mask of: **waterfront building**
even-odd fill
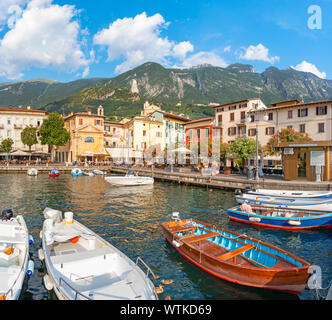
[[[185,134],[186,126],[185,128],[186,123],[190,122],[189,118],[182,115],[177,115],[172,112],[167,112],[163,110],[157,106],[151,105],[147,102],[144,104],[144,108],[141,115],[147,117],[154,117],[158,121],[163,123],[163,148],[167,149],[170,148],[176,148],[180,146],[185,146],[186,142],[186,132]]]
[[[29,105],[26,109],[20,108],[0,108],[0,142],[8,138],[12,139],[14,143],[13,146],[13,150],[17,155],[24,154],[29,151],[29,148],[22,143],[21,138],[21,133],[25,127],[32,125],[38,129],[42,126],[43,120],[47,118],[47,112],[42,110],[33,110]],[[39,143],[32,146],[31,149],[32,153],[38,156],[47,155],[48,153],[48,146],[44,146]]]
[[[104,160],[107,158],[108,154],[105,149],[104,130],[104,124],[106,117],[104,114],[104,110],[102,106],[97,109],[97,114],[94,114],[90,111],[87,112],[73,113],[64,118],[65,122],[65,128],[70,132],[70,140],[65,147],[57,147],[55,157],[57,161],[62,162],[71,163],[78,160],[82,162],[87,161]]]

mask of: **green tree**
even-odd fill
[[[37,134],[37,128],[34,127],[31,125],[27,127],[21,132],[21,140],[23,144],[29,147],[29,154],[30,152],[29,158],[29,162],[31,159],[31,147],[36,144],[38,143]]]
[[[62,116],[56,113],[50,113],[48,118],[44,120],[39,132],[40,134],[40,140],[42,145],[48,145],[49,149],[53,160],[53,150],[54,146],[59,147],[57,146],[62,146],[66,145],[70,138],[70,134],[64,127],[64,120]]]
[[[6,138],[8,139],[3,140],[0,146],[1,152],[6,153],[7,155],[7,161],[8,159],[8,154],[12,151],[12,147],[14,143],[14,141],[10,138]]]
[[[228,152],[236,159],[237,164],[241,167],[243,166],[245,161],[252,157],[256,154],[256,142],[254,139],[246,138],[239,138],[233,142],[228,148]]]

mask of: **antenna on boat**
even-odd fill
[[[181,221],[180,217],[180,213],[178,212],[173,212],[172,217],[173,220],[177,221]]]

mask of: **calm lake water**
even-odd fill
[[[0,191],[1,209],[12,208],[16,214],[24,215],[30,232],[34,236],[35,244],[30,248],[31,256],[35,263],[35,273],[27,282],[22,299],[44,300],[56,298],[53,292],[49,293],[43,286],[42,279],[44,272],[43,264],[38,260],[38,249],[41,245],[39,234],[44,219],[42,214],[45,207],[74,212],[76,219],[103,237],[135,261],[139,255],[161,279],[174,280],[173,284],[164,286],[164,293],[160,295],[160,300],[170,295],[172,300],[239,299],[294,299],[311,300],[316,298],[315,292],[306,290],[297,296],[241,286],[215,278],[185,260],[171,247],[162,235],[160,226],[162,222],[171,220],[171,212],[180,212],[182,218],[194,218],[271,243],[299,256],[313,264],[321,267],[323,276],[323,287],[327,287],[332,275],[332,229],[294,232],[274,230],[254,227],[229,221],[226,210],[236,204],[233,192],[229,192],[167,183],[156,182],[153,187],[112,187],[101,177],[82,177],[76,178],[63,174],[56,179],[51,179],[47,174],[31,177],[24,174],[0,174]],[[149,231],[155,226],[159,226],[156,232]]]

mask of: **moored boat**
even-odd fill
[[[292,198],[297,199],[301,198],[302,199],[310,199],[310,201],[315,201],[316,199],[319,203],[323,199],[331,199],[332,201],[332,191],[304,191],[282,190],[276,190],[262,189],[258,189],[254,191],[248,191],[248,194],[259,195],[265,195],[279,197]]]
[[[327,197],[325,198],[313,197],[290,196],[273,194],[256,193],[251,190],[243,194],[241,190],[237,190],[235,196],[236,200],[240,205],[246,201],[251,205],[255,205],[269,207],[296,209],[307,210],[307,209],[328,212],[332,212],[332,199]]]
[[[150,185],[154,184],[154,179],[151,177],[147,177],[135,175],[132,171],[129,171],[126,176],[117,176],[105,177],[105,180],[109,183],[113,185],[120,186],[133,186],[146,185]]]
[[[0,300],[18,300],[22,290],[22,287],[26,274],[32,275],[34,266],[32,261],[29,261],[29,236],[27,227],[23,216],[18,215],[15,218],[11,210],[4,210],[0,218]]]
[[[104,175],[108,174],[104,171],[99,170],[95,169],[94,171],[93,169],[93,173],[96,175]]]
[[[29,176],[37,176],[38,174],[38,170],[34,168],[32,168],[28,170],[27,173]]]
[[[286,292],[297,294],[305,289],[309,276],[309,270],[310,264],[302,259],[284,250],[256,239],[214,226],[192,219],[181,220],[166,222],[162,224],[163,232],[169,242],[181,255],[200,268],[216,277],[242,285]]]
[[[43,211],[45,219],[42,232],[42,248],[39,254],[40,258],[45,261],[45,265],[48,273],[44,278],[44,284],[48,290],[53,289],[59,299],[64,300],[158,300],[153,283],[148,277],[149,273],[154,275],[150,268],[138,257],[136,264],[123,253],[89,229],[73,219],[73,213],[65,213],[63,220],[61,212],[47,208]],[[145,274],[138,265],[138,261],[143,263],[147,270]]]
[[[245,223],[267,227],[292,230],[307,229],[322,227],[332,227],[332,212],[298,209],[292,209],[258,206],[252,206],[252,213],[242,212],[242,211],[240,206],[228,209],[228,215],[231,220]]]
[[[73,170],[72,168],[72,176],[75,177],[82,176],[82,170],[78,168],[74,168]]]
[[[58,177],[60,173],[59,170],[55,169],[53,170],[51,170],[49,174],[51,177]]]
[[[83,169],[82,172],[83,175],[93,177],[94,175],[94,173],[88,169]]]

